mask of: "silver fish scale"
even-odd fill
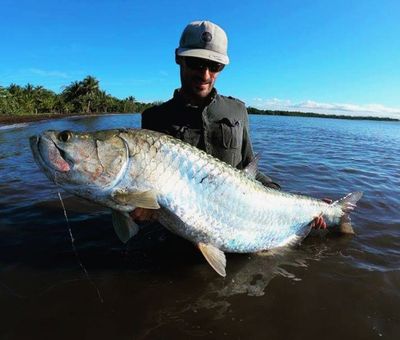
[[[343,214],[324,202],[306,197],[281,192],[263,187],[260,183],[247,177],[244,173],[183,142],[163,134],[146,130],[132,130],[122,134],[129,147],[131,161],[129,172],[132,183],[145,183],[146,188],[156,191],[161,210],[160,221],[170,230],[193,242],[209,243],[226,252],[254,252],[284,245],[303,237],[310,229],[309,224],[315,217],[321,214],[334,216]]]

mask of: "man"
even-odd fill
[[[144,111],[142,115],[142,128],[153,130],[169,134],[201,149],[238,169],[244,169],[254,159],[254,155],[249,134],[248,114],[244,103],[234,98],[220,95],[214,87],[216,81],[220,73],[229,62],[227,51],[228,40],[226,34],[222,28],[210,21],[195,21],[186,26],[180,39],[179,46],[175,51],[175,60],[180,69],[181,88],[174,91],[173,99]],[[137,208],[131,215],[136,220],[150,220],[153,214],[152,210]],[[280,189],[279,185],[261,172],[257,172],[256,179],[266,186],[276,189]]]

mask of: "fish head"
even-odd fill
[[[35,160],[48,177],[58,185],[70,192],[86,198],[93,199],[93,196],[105,192],[116,184],[125,173],[129,160],[129,154],[128,147],[125,142],[119,135],[119,130],[109,130],[93,132],[86,132],[58,131],[48,130],[37,136],[30,137],[30,143],[33,154]]]

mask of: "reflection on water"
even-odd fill
[[[5,125],[0,125],[0,130],[14,130],[26,127],[30,124],[28,123],[19,123],[15,124]]]
[[[257,297],[262,296],[267,293],[267,286],[274,277],[279,276],[295,281],[301,281],[301,278],[297,277],[295,273],[290,272],[290,267],[300,267],[307,268],[307,262],[311,260],[318,261],[323,255],[322,249],[318,253],[312,252],[308,253],[302,250],[290,249],[278,249],[272,251],[246,255],[238,255],[233,264],[229,263],[229,277],[221,286],[221,282],[216,282],[212,281],[207,287],[203,296],[198,297],[196,301],[184,309],[184,311],[190,310],[213,309],[214,319],[223,319],[229,312],[230,304],[228,298],[235,295],[244,294],[248,296]]]
[[[400,266],[400,179],[397,172],[400,167],[400,137],[398,123],[252,116],[250,120],[253,141],[256,151],[262,154],[260,168],[281,183],[286,191],[305,193],[316,197],[337,199],[351,191],[364,191],[364,196],[352,217],[356,232],[355,237],[317,236],[308,238],[298,247],[257,255],[227,254],[227,278],[216,275],[193,245],[157,226],[147,226],[125,246],[114,235],[109,211],[62,192],[69,221],[68,226],[57,194],[58,188],[47,180],[34,163],[28,146],[28,137],[48,129],[94,130],[108,128],[139,127],[139,115],[109,115],[84,118],[80,117],[0,127],[0,301],[2,308],[0,337],[10,339],[111,339],[220,338],[251,339],[268,337],[272,339],[294,339],[344,338],[373,339],[379,337],[396,340],[400,331]],[[74,253],[69,233],[70,226],[79,258],[88,271],[89,279],[84,274]],[[97,288],[104,300],[99,299]]]

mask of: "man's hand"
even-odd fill
[[[318,229],[326,229],[327,227],[326,223],[323,217],[322,216],[318,216],[317,218],[316,216],[311,224],[311,228]]]
[[[156,213],[158,209],[153,209],[139,208],[135,208],[130,214],[133,220],[141,222],[150,222],[155,220],[156,218]]]
[[[311,224],[311,227],[315,229],[326,229],[327,227],[326,223],[323,217],[321,216],[316,216]],[[332,200],[328,198],[325,198],[321,200],[329,204],[333,203],[332,202]]]

